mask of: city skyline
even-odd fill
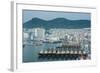
[[[45,33],[45,29],[41,28],[34,28],[32,29],[24,30],[23,45],[23,62],[26,63],[31,62],[35,62],[52,61],[66,60],[78,60],[85,59],[83,60],[91,59],[90,54],[91,56],[91,38],[90,40],[91,36],[91,31],[90,33],[91,29],[90,28],[86,29],[51,29],[48,31],[50,34]]]

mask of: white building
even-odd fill
[[[29,38],[29,34],[27,32],[23,32],[24,41],[25,40]]]
[[[44,40],[45,38],[45,29],[41,28],[34,28],[34,32],[32,33],[34,33],[33,37],[35,37],[35,40]]]

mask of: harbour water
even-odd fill
[[[38,62],[38,61],[41,61],[41,60],[38,59],[38,57],[39,56],[38,54],[41,50],[45,50],[49,48],[55,48],[61,45],[61,43],[43,43],[39,45],[35,45],[33,44],[33,45],[28,45],[27,44],[24,46],[24,48],[23,48],[23,62]],[[48,60],[45,60],[45,61],[48,61]],[[43,61],[43,60],[42,61]]]
[[[54,59],[53,54],[49,55],[49,58],[47,54],[46,56],[45,54],[46,58],[38,58],[40,57],[39,54],[41,50],[45,50],[45,51],[49,49],[49,50],[52,49],[57,49],[55,50],[59,49],[56,47],[62,46],[62,43],[43,43],[41,44],[37,44],[39,45],[35,44],[31,45],[33,44],[30,45],[26,44],[25,46],[24,44],[23,51],[23,60],[24,64],[26,62],[36,62],[49,61],[57,61],[61,60],[59,61],[66,60],[74,60],[72,59],[76,60],[75,57],[76,57],[78,61],[79,59],[78,60],[79,56],[78,54],[78,56],[73,54],[73,57],[71,54],[68,58],[67,56],[67,59],[63,59],[66,58],[66,55],[56,55],[57,58],[55,58]],[[69,48],[69,50],[73,49],[76,50],[80,50],[80,48]],[[91,53],[86,54],[88,55]],[[65,47],[65,49],[66,49],[66,48]],[[89,50],[90,50],[90,49],[89,48]],[[72,50],[72,51],[73,51],[74,50]],[[85,49],[85,51],[86,51],[86,50]],[[51,57],[50,58],[50,56],[51,56]],[[89,58],[88,57],[88,59],[89,59]]]

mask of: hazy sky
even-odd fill
[[[43,11],[29,10],[23,10],[23,21],[24,23],[32,19],[33,18],[40,18],[46,20],[50,20],[56,18],[66,18],[72,20],[83,20],[81,19],[90,20],[91,18],[91,17],[90,13],[86,13],[72,12],[59,12],[51,11],[53,12],[49,11]]]

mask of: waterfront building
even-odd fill
[[[45,39],[45,29],[41,28],[34,28],[34,34],[35,40],[40,40],[38,41],[43,40]]]

